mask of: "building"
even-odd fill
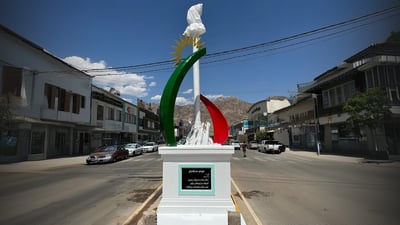
[[[277,140],[284,144],[293,148],[310,149],[316,149],[317,145],[317,126],[315,114],[314,103],[314,97],[310,94],[298,94],[293,100],[291,105],[276,111],[270,116],[271,123],[270,130],[272,130],[274,134],[273,136],[275,140]]]
[[[40,159],[79,154],[84,152],[88,147],[91,128],[90,123],[90,106],[92,77],[73,67],[51,54],[41,47],[24,38],[5,27],[0,25],[0,91],[2,112],[6,111],[11,113],[7,120],[1,121],[0,146],[0,161],[14,161]]]
[[[287,107],[291,104],[288,98],[283,96],[273,96],[261,101],[257,102],[251,106],[247,112],[248,118],[246,126],[249,128],[245,131],[248,136],[248,140],[257,140],[256,133],[257,131],[261,131],[266,129],[267,127],[271,126],[271,122],[270,118],[271,114],[277,110]]]
[[[372,140],[376,140],[380,151],[387,151],[391,154],[400,154],[400,43],[388,43],[374,44],[345,60],[343,64],[335,67],[318,76],[311,83],[299,85],[299,90],[306,93],[312,93],[316,95],[317,99],[316,103],[322,149],[325,151],[330,151],[339,152],[347,154],[364,154],[368,152],[375,151]],[[370,88],[378,87],[385,91],[391,102],[391,115],[387,116],[377,128],[377,133],[375,139],[366,127],[362,126],[352,125],[345,121],[350,117],[342,109],[346,100],[358,92],[364,92]]]
[[[138,108],[133,104],[122,99],[114,88],[108,91],[92,85],[92,112],[91,125],[95,127],[91,137],[91,145],[92,149],[98,146],[106,144],[106,145],[121,144],[129,143],[138,141]]]
[[[247,127],[245,127],[247,123],[247,120],[245,120],[238,122],[234,123],[229,126],[229,139],[239,140],[238,139],[238,137],[245,134],[245,129],[247,129]]]
[[[138,127],[138,138],[139,142],[144,142],[149,141],[158,142],[162,141],[160,130],[159,114],[154,112],[154,111],[158,112],[158,109],[153,109],[150,104],[148,104],[138,99],[137,103],[138,109],[138,120],[139,118]]]

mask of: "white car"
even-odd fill
[[[129,156],[132,156],[139,155],[143,154],[142,146],[136,143],[127,143],[129,144],[125,144],[124,148],[129,151]]]
[[[286,146],[279,142],[274,140],[262,140],[260,146],[259,144],[259,149],[258,151],[266,153],[276,153],[280,154],[280,153],[285,151]]]
[[[145,143],[142,147],[143,152],[145,153],[149,152],[153,152],[158,151],[158,145],[154,142],[149,142]]]
[[[240,143],[237,141],[233,141],[232,140],[231,145],[234,146],[234,150],[240,150]]]

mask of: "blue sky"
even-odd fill
[[[147,1],[123,0],[104,1],[92,0],[29,0],[0,0],[0,23],[44,48],[59,58],[63,59],[81,69],[98,69],[129,66],[125,69],[111,69],[98,72],[90,71],[91,75],[107,75],[94,78],[94,84],[105,88],[114,87],[120,91],[123,97],[136,103],[136,99],[140,98],[147,102],[158,102],[165,84],[173,71],[173,64],[163,64],[158,66],[138,67],[134,66],[163,61],[172,59],[173,46],[187,26],[186,15],[190,6],[203,2],[202,20],[207,32],[201,36],[209,54],[232,50],[274,41],[349,20],[381,10],[400,5],[400,0],[305,0],[301,1],[278,0],[220,1],[162,0],[151,0]],[[315,77],[337,65],[347,58],[373,43],[382,42],[393,31],[400,31],[400,9],[348,25],[280,43],[266,45],[250,50],[246,50],[215,57],[205,57],[200,60],[200,92],[212,99],[218,96],[234,96],[247,102],[254,103],[273,95],[290,96],[297,90],[297,84],[312,81]],[[178,95],[177,104],[186,104],[193,102],[193,85],[192,74],[190,70],[182,84]],[[190,54],[192,48],[188,47],[183,50],[184,55]]]

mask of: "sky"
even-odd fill
[[[138,98],[146,102],[158,103],[166,83],[174,70],[171,52],[187,26],[187,11],[191,6],[199,3],[203,3],[202,20],[207,32],[200,37],[207,50],[207,55],[200,59],[200,92],[212,100],[218,97],[233,96],[250,103],[254,103],[272,96],[292,96],[296,94],[298,84],[310,82],[317,76],[334,67],[339,65],[346,59],[372,44],[385,41],[392,31],[400,31],[400,0],[269,0],[250,0],[246,1],[210,0],[199,1],[185,0],[109,0],[0,0],[0,23],[29,40],[42,47],[57,57],[93,76],[93,84],[106,89],[113,88],[119,90],[123,98],[136,104]],[[180,87],[176,104],[181,105],[193,103],[193,71],[189,71]],[[189,45],[182,50],[183,57],[190,55],[193,49]],[[398,7],[393,10],[374,13],[393,7]]]

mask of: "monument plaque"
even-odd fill
[[[196,194],[196,195],[200,194],[210,195],[214,194],[214,165],[210,164],[180,164],[179,167],[179,180],[178,178],[179,186],[179,194]]]

